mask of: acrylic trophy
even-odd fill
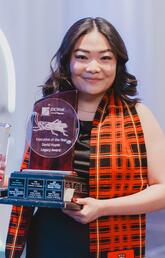
[[[86,179],[78,176],[73,170],[73,165],[74,145],[77,139],[79,131],[79,123],[75,109],[76,109],[77,97],[77,91],[73,90],[70,91],[54,94],[37,101],[34,106],[33,112],[29,120],[27,128],[27,141],[29,146],[30,156],[28,163],[28,169],[12,172],[9,180],[8,193],[7,197],[0,200],[0,202],[18,205],[41,207],[68,208],[71,209],[77,209],[81,208],[72,201],[72,197],[86,197],[88,193]]]

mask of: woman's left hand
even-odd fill
[[[63,209],[63,212],[74,219],[75,220],[80,223],[85,224],[86,224],[97,219],[99,216],[100,218],[101,204],[101,200],[96,199],[89,197],[87,198],[76,198],[74,201],[75,203],[83,206],[84,207],[80,210],[78,211],[73,210]]]

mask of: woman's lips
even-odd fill
[[[101,80],[100,78],[82,78],[85,80],[89,82],[93,83],[97,82]]]

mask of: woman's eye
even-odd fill
[[[83,60],[87,60],[87,57],[83,55],[76,55],[75,58],[78,59]]]
[[[100,60],[111,60],[113,58],[109,56],[104,56],[100,58],[102,59]]]

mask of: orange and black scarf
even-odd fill
[[[144,137],[141,125],[138,115],[134,106],[131,106],[117,98],[116,99],[112,92],[110,96],[106,95],[103,98],[96,113],[91,133],[90,146],[91,151],[90,158],[90,178],[89,183],[90,187],[90,196],[99,199],[105,199],[121,197],[136,193],[146,188],[148,183],[147,174],[147,163],[146,150],[144,141]],[[145,215],[129,215],[115,216],[110,216],[102,217],[90,223],[90,258],[145,258]],[[11,216],[6,245],[6,258],[19,258],[23,250],[27,235],[28,229],[33,213],[34,209],[27,207],[19,207],[13,206]],[[28,168],[29,152],[26,152],[22,168]]]

